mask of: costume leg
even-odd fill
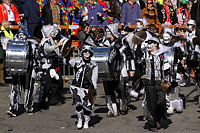
[[[162,118],[165,118],[166,116],[167,111],[166,113],[167,109],[166,111],[166,95],[163,90],[161,86],[157,86],[157,95],[158,99],[157,104],[158,105],[157,108],[158,112],[157,117],[158,115],[156,122],[160,122],[161,117]]]
[[[145,85],[146,99],[148,111],[149,111],[151,116],[152,116],[152,118],[148,116],[148,121],[149,125],[151,128],[155,128],[156,127],[157,113],[157,103],[156,105],[157,101],[157,90],[156,86],[149,85]]]
[[[125,78],[121,78],[119,84],[118,88],[120,101],[120,110],[125,113],[127,112],[127,106],[128,102],[125,94],[126,92],[126,88],[125,83],[126,85],[126,79]]]
[[[53,79],[52,80],[55,87],[53,91],[52,89],[52,93],[48,102],[50,106],[51,105],[54,105],[60,102],[59,101],[58,99],[60,98],[60,97],[63,90],[63,83],[61,71],[60,70],[57,74],[59,75],[59,80]]]
[[[9,111],[7,111],[7,114],[15,117],[16,115],[16,111],[18,110],[18,106],[21,95],[21,93],[22,87],[21,89],[20,75],[12,75],[12,86],[10,98],[10,104]]]
[[[115,94],[114,89],[117,88],[118,84],[118,81],[103,81],[104,91],[105,91],[106,99],[107,106],[109,110],[107,114],[108,117],[113,116],[118,116],[118,112],[116,102]]]

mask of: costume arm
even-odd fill
[[[94,87],[95,90],[97,88],[97,84],[98,74],[98,66],[97,65],[93,68],[92,75],[92,83]]]

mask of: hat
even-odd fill
[[[185,4],[187,4],[188,0],[180,0],[180,3]]]
[[[18,32],[19,33],[17,34],[22,33],[27,36],[28,36],[28,33],[25,29],[21,28],[20,28]]]
[[[108,28],[113,35],[114,37],[118,38],[118,29],[119,23],[114,23],[116,24],[110,24],[105,27],[106,28]]]
[[[128,32],[130,31],[130,28],[127,26],[122,26],[122,29],[120,29],[125,31]]]
[[[89,51],[91,55],[89,56],[92,57],[93,55],[93,48],[92,47],[88,45],[84,45],[81,52],[81,56],[83,56],[83,52],[88,51]]]
[[[148,2],[152,2],[153,4],[153,0],[147,0],[147,4]]]
[[[143,18],[135,19],[136,22],[142,22],[145,28],[147,26],[147,22],[145,17]]]
[[[108,12],[107,15],[111,17],[115,17],[115,12]]]
[[[172,37],[174,34],[174,28],[172,28],[164,27],[164,33],[167,33],[171,35]]]
[[[187,23],[187,25],[196,25],[196,24],[195,20],[189,20]]]
[[[155,42],[159,44],[160,42],[160,40],[156,37],[152,37],[146,41],[144,42],[146,43]]]

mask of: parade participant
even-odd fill
[[[93,55],[92,47],[87,45],[85,45],[82,50],[81,53],[81,57],[76,58],[72,58],[72,59],[66,62],[72,66],[75,70],[75,77],[71,85],[70,89],[72,90],[74,99],[75,101],[75,110],[78,119],[77,128],[82,128],[82,124],[83,120],[82,117],[84,117],[84,121],[85,120],[83,128],[88,128],[89,126],[90,116],[92,113],[92,109],[94,105],[94,97],[98,94],[96,93],[97,85],[98,71],[98,67],[96,63],[93,61],[91,61],[91,58]],[[89,96],[93,95],[92,96],[92,97]]]
[[[187,31],[185,33],[182,31],[178,33],[180,35],[187,39],[188,44],[189,42],[188,47],[189,49],[187,50],[191,49],[189,50],[193,49],[191,48],[191,44],[193,44],[192,40],[193,40],[194,37],[196,37],[195,34],[195,28],[196,24],[195,20],[189,20],[187,23]],[[190,45],[190,49],[189,47]]]
[[[108,12],[107,15],[107,19],[105,20],[104,21],[102,25],[105,26],[110,24],[119,23],[121,22],[119,20],[115,18],[115,13],[113,12]]]
[[[166,28],[165,26],[163,36],[164,43],[162,44],[168,47],[163,51],[161,51],[167,55],[165,56],[172,56],[168,60],[171,66],[171,69],[167,71],[166,72],[167,78],[164,80],[171,84],[169,87],[168,91],[165,91],[166,94],[167,92],[167,99],[169,100],[170,104],[170,105],[174,102],[176,102],[176,111],[178,112],[182,111],[183,108],[179,108],[184,106],[182,105],[184,104],[179,97],[180,91],[180,83],[183,82],[180,73],[180,68],[187,69],[186,61],[185,61],[184,57],[184,53],[185,51],[182,43],[177,42],[179,41],[173,42],[172,43],[172,38],[174,34],[174,30],[169,28]],[[174,108],[170,108],[172,107],[171,105],[169,109],[168,107],[168,114],[173,114],[173,112]]]
[[[24,42],[24,46],[27,42],[28,42],[29,50],[27,54],[27,60],[26,64],[27,68],[26,72],[17,72],[17,70],[14,72],[10,72],[8,69],[8,74],[9,72],[12,76],[12,88],[10,98],[10,104],[9,111],[7,111],[7,114],[12,116],[13,117],[17,116],[17,112],[19,104],[19,99],[20,101],[22,87],[23,87],[25,91],[24,96],[24,108],[25,108],[28,115],[32,115],[33,113],[33,86],[34,82],[31,80],[32,76],[33,62],[33,55],[35,46],[36,45],[31,42],[30,41],[29,43],[27,39],[28,36],[27,31],[26,31],[23,29],[19,29],[17,36],[18,37],[13,39],[15,40],[11,41],[17,44],[17,43],[21,43]]]
[[[179,3],[180,1],[180,5],[178,9],[178,15],[177,13],[178,17],[178,23],[182,25],[188,24],[187,23],[189,20],[189,13],[187,7],[187,1],[185,0],[180,0]]]
[[[42,68],[45,72],[42,77],[44,84],[41,85],[41,89],[42,88],[44,92],[42,98],[43,99],[39,99],[39,104],[42,108],[46,106],[47,105],[45,100],[46,98],[50,93],[51,90],[51,94],[48,100],[48,105],[51,106],[51,105],[60,106],[62,105],[59,101],[63,88],[63,83],[62,76],[60,68],[61,63],[60,65],[61,60],[60,55],[60,47],[58,47],[63,45],[63,42],[59,42],[59,41],[61,38],[60,29],[58,25],[54,24],[55,25],[44,25],[41,30],[43,35],[43,38],[40,44],[40,48],[42,52],[41,54],[43,55],[43,59],[41,60],[43,64],[42,63]]]
[[[109,63],[110,75],[112,75],[112,79],[110,80],[103,80],[104,91],[106,96],[106,101],[108,110],[107,117],[119,116],[118,115],[118,110],[116,102],[115,91],[119,94],[118,89],[119,80],[118,75],[117,62],[115,59],[119,57],[119,54],[117,54],[117,50],[113,47],[110,50]],[[102,43],[103,43],[102,47],[109,47],[114,46],[115,43],[118,37],[118,23],[114,24],[111,24],[106,26],[105,29],[105,36]]]
[[[145,85],[145,106],[147,107],[145,111],[146,111],[148,123],[149,126],[151,131],[155,132],[159,131],[156,129],[161,127],[160,122],[161,118],[164,118],[166,115],[166,98],[165,100],[166,95],[163,91],[162,87],[161,86],[161,81],[163,77],[163,74],[162,74],[165,69],[169,68],[169,64],[167,64],[167,59],[163,56],[162,52],[158,50],[159,45],[160,41],[155,37],[151,37],[147,42],[149,51],[146,51],[144,56],[145,58],[146,65],[145,70],[146,68]]]
[[[127,25],[129,24],[134,25],[136,24],[135,19],[141,18],[141,10],[139,4],[134,0],[129,0],[129,1],[123,4],[121,14],[122,16],[121,25]]]
[[[119,84],[118,88],[120,101],[119,102],[120,106],[120,110],[121,114],[126,114],[128,110],[128,104],[129,100],[127,94],[128,93],[126,89],[126,83],[128,82],[128,78],[130,78],[134,76],[135,72],[135,65],[132,51],[131,51],[128,37],[131,36],[132,33],[131,32],[129,36],[129,32],[130,28],[126,26],[122,26],[121,36],[119,37],[115,43],[114,47],[116,47],[118,51],[119,54],[120,52],[119,63],[120,61],[119,66],[120,66],[119,71]]]
[[[88,11],[85,11],[84,7],[80,10],[77,16],[78,18],[82,18],[84,22],[85,20],[88,24],[93,25],[101,25],[103,21],[102,17],[104,13],[103,14],[103,10],[99,5],[95,4],[94,5],[94,0],[88,0],[88,4],[86,6],[85,4],[85,9],[86,7]],[[83,18],[87,16],[88,17],[87,20],[83,19]]]
[[[158,19],[158,13],[156,8],[154,7],[153,0],[147,0],[147,7],[142,10],[142,18],[144,18],[145,17],[147,21],[148,25],[153,24],[160,24],[159,20]]]
[[[159,22],[163,25],[161,26],[165,27],[165,25],[176,25],[174,26],[178,27],[178,23],[176,22],[178,22],[176,13],[172,6],[170,4],[170,0],[164,0],[163,3],[164,1],[163,5],[159,5],[158,8],[158,16]]]

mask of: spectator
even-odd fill
[[[145,7],[145,2],[142,0],[136,0],[136,1],[139,5],[141,10],[143,10]]]
[[[170,0],[164,0],[163,3],[164,1],[163,5],[159,5],[158,8],[158,17],[159,21],[162,25],[164,27],[166,25],[176,25],[176,27],[178,27],[177,20],[178,22],[176,13],[175,11],[171,5],[170,4]]]
[[[129,24],[135,25],[136,23],[135,19],[140,18],[141,18],[141,10],[139,4],[134,0],[129,0],[129,1],[125,3],[122,7],[122,21],[121,25],[125,25],[131,23]]]
[[[120,21],[119,20],[115,18],[115,13],[113,12],[108,12],[107,15],[107,19],[103,22],[103,26],[110,25],[108,24],[120,23]]]
[[[2,24],[1,29],[4,33],[5,37],[10,37],[8,38],[13,39],[14,36],[10,28],[11,28],[11,25],[9,21],[4,21]]]
[[[191,14],[191,19],[196,21],[197,14],[198,14],[200,13],[197,13],[198,5],[198,0],[196,2],[196,3],[193,4],[191,9],[190,16]]]
[[[187,24],[187,23],[189,20],[189,13],[187,7],[187,1],[185,0],[180,0],[180,7],[178,9],[178,23],[181,24],[185,24],[183,25]]]
[[[0,6],[0,17],[1,15],[0,20],[1,25],[4,20],[7,21],[8,21],[12,24],[21,24],[19,16],[19,13],[16,7],[14,6],[16,5],[10,4],[10,0],[3,0],[3,2]]]
[[[24,8],[24,17],[27,21],[27,27],[29,31],[31,37],[32,37],[36,36],[34,34],[36,30],[36,27],[39,25],[40,21],[40,11],[39,4],[34,1],[36,0],[30,0],[26,2]]]
[[[147,0],[147,7],[142,10],[142,18],[144,18],[145,17],[147,21],[148,25],[153,24],[160,24],[158,17],[158,13],[153,4],[153,0]]]
[[[95,4],[94,5],[94,0],[88,0],[88,3],[85,7],[87,8],[88,12],[84,11],[84,6],[78,14],[78,17],[84,19],[82,18],[88,16],[88,19],[86,21],[88,24],[93,25],[98,25],[102,24],[103,20],[102,17],[104,13],[103,10],[99,5]]]
[[[45,25],[52,24],[50,25],[55,24],[61,25],[63,24],[62,15],[61,7],[57,2],[57,0],[51,0],[51,2],[47,2],[47,4],[43,7],[42,12],[42,18],[44,22]]]
[[[24,7],[25,3],[29,0],[17,0],[18,4],[18,8],[19,14],[24,14]]]

